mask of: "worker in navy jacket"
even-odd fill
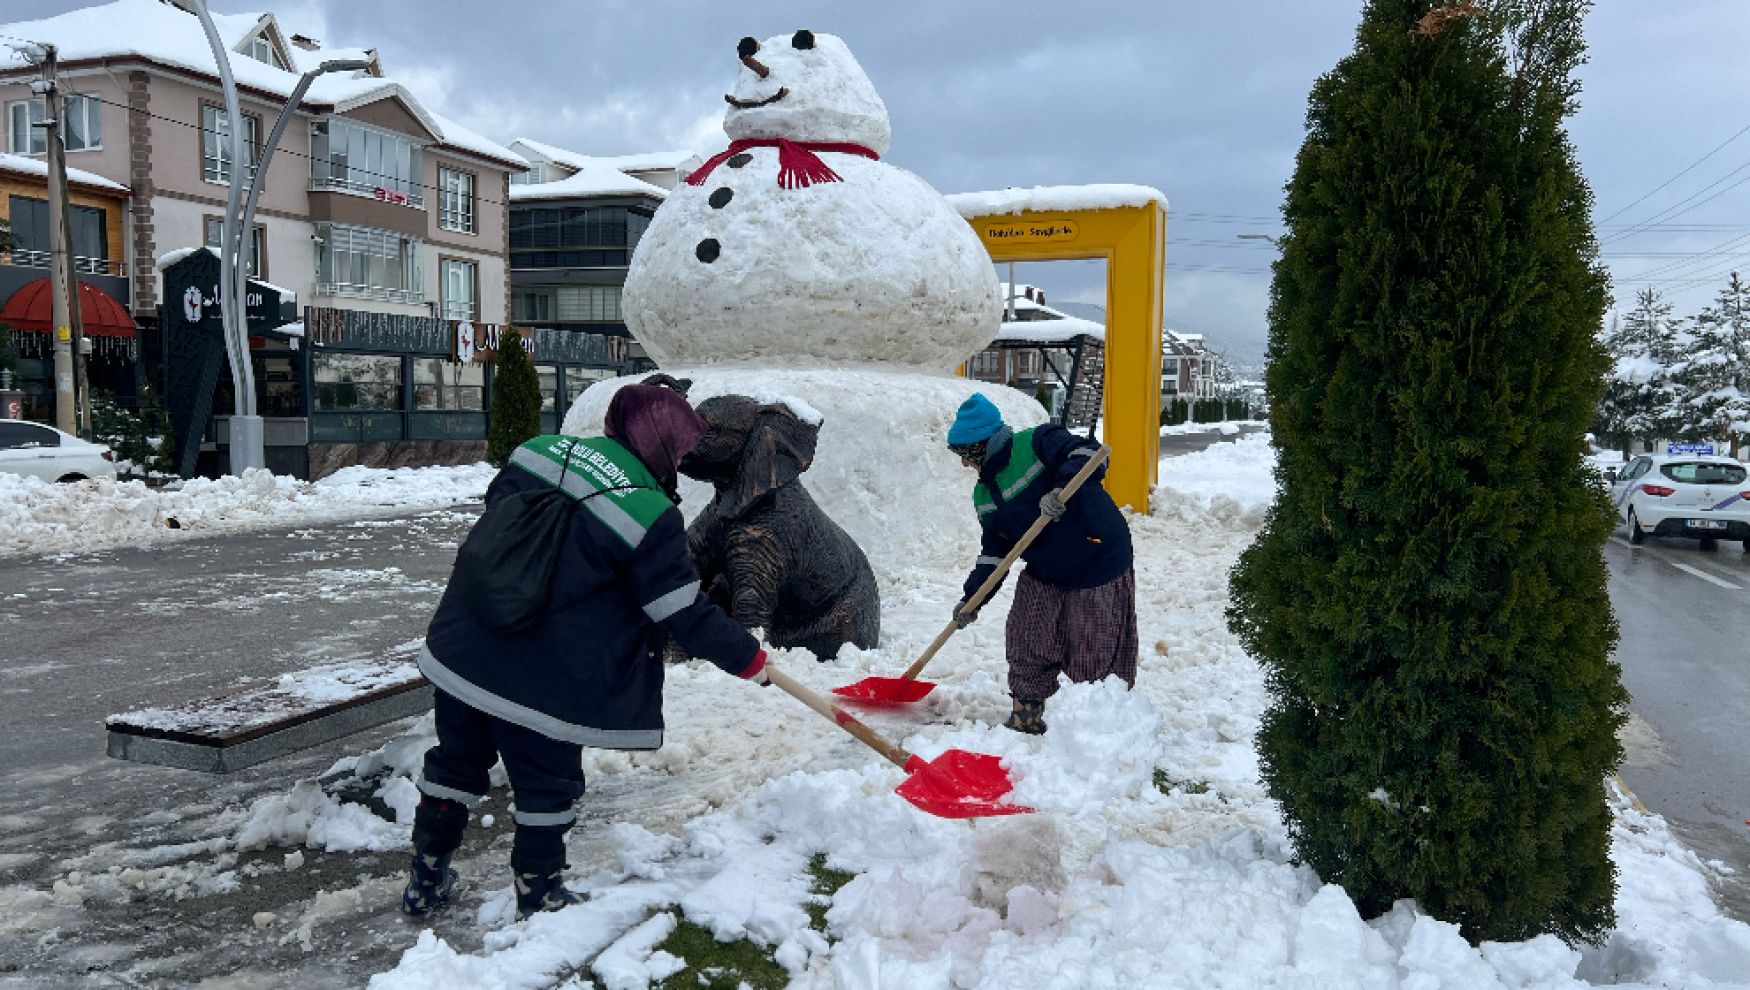
[[[655,385],[622,387],[609,405],[603,438],[537,437],[518,448],[487,490],[488,512],[501,500],[557,488],[573,500],[542,609],[531,623],[508,629],[458,592],[464,583],[453,577],[431,623],[418,667],[436,688],[435,715],[438,744],[426,754],[413,833],[414,855],[402,909],[417,917],[448,901],[457,878],[448,861],[460,843],[469,810],[488,793],[488,770],[502,758],[514,794],[516,831],[511,856],[520,917],[580,901],[564,884],[565,835],[576,817],[574,803],[584,790],[580,748],[658,749],[662,742],[663,644],[670,635],[692,656],[704,658],[735,675],[766,684],[765,655],[756,638],[700,594],[676,494],[678,463],[706,430],[681,393]]]
[[[1005,726],[1022,732],[1043,733],[1045,700],[1057,691],[1059,673],[1076,682],[1096,681],[1114,675],[1134,685],[1138,647],[1132,543],[1126,519],[1100,483],[1105,467],[1099,467],[1069,500],[1062,497],[1062,490],[1100,446],[1052,423],[1015,432],[1003,423],[999,410],[983,395],[975,393],[961,405],[948,435],[949,448],[979,475],[973,489],[973,507],[981,527],[981,553],[966,581],[954,617],[964,628],[977,614],[965,605],[1042,513],[1051,519],[1020,557],[1024,564],[1004,630],[1013,710]]]

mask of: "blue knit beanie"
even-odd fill
[[[1003,424],[1001,414],[991,401],[980,393],[974,393],[960,405],[947,437],[947,442],[952,445],[972,443],[986,439],[996,432]]]

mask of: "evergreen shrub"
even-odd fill
[[[1596,340],[1608,299],[1590,219],[1591,197],[1561,123],[1575,107],[1584,0],[1433,7],[1429,0],[1368,0],[1354,51],[1317,82],[1309,100],[1308,129],[1283,206],[1286,230],[1271,289],[1267,383],[1280,496],[1232,575],[1229,625],[1265,669],[1270,699],[1257,739],[1264,782],[1283,810],[1298,858],[1347,891],[1368,917],[1407,897],[1474,940],[1521,940],[1548,932],[1572,941],[1598,938],[1613,925],[1614,882],[1605,778],[1618,763],[1625,696],[1611,653],[1616,637],[1601,549],[1614,518],[1581,455],[1608,360]]]
[[[541,396],[539,379],[520,335],[507,331],[502,336],[496,358],[489,415],[488,462],[501,469],[519,446],[540,433]]]

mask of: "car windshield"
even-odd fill
[[[1688,484],[1719,484],[1736,485],[1745,481],[1750,472],[1742,465],[1711,462],[1679,462],[1662,465],[1661,472],[1667,479]]]

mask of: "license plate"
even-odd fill
[[[1713,520],[1702,520],[1693,519],[1686,520],[1685,524],[1688,528],[1714,530],[1722,530],[1727,528],[1727,523],[1723,521]]]

